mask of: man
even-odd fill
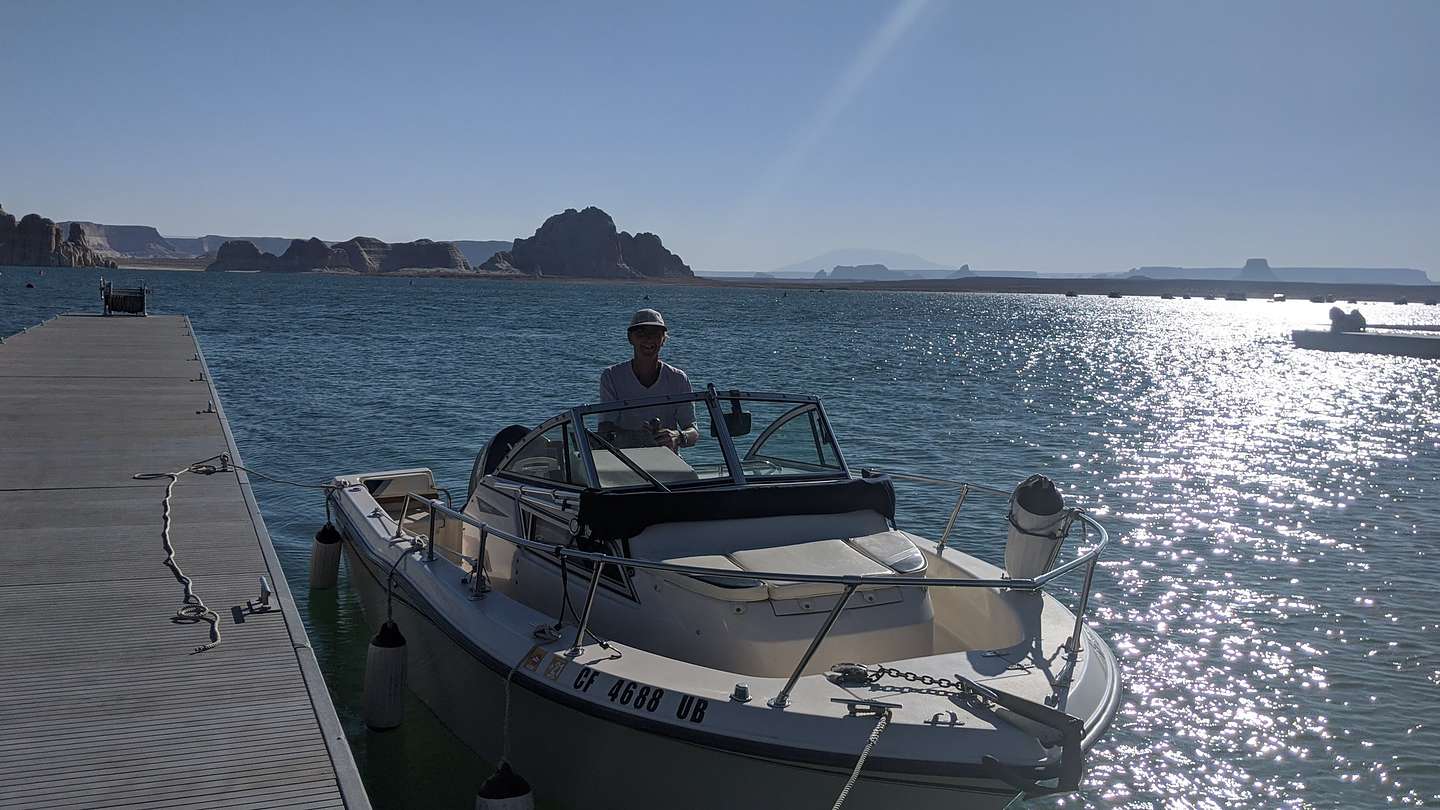
[[[659,353],[668,337],[668,330],[661,313],[652,309],[640,309],[632,317],[626,334],[633,349],[633,359],[605,368],[600,377],[600,402],[610,402],[673,394],[688,394],[692,390],[686,372],[660,360]],[[663,446],[679,453],[679,448],[693,446],[699,439],[693,401],[607,413],[602,416],[601,433],[614,432],[618,447]]]

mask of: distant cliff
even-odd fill
[[[317,238],[293,240],[280,256],[261,250],[248,240],[233,240],[223,243],[218,249],[215,260],[205,269],[215,271],[305,272],[319,270],[375,274],[413,270],[471,272],[472,268],[454,244],[423,239],[404,243],[388,243],[369,237],[358,237],[331,245]]]
[[[144,258],[179,258],[191,255],[181,251],[152,227],[140,225],[110,225],[81,221],[56,223],[63,229],[71,229],[77,226],[81,229],[85,244],[99,255],[111,258],[127,257]]]
[[[0,207],[0,265],[48,267],[94,267],[115,268],[115,262],[99,255],[85,243],[85,235],[82,229],[72,223],[66,239],[62,239],[62,229],[54,222],[31,212],[18,221]]]
[[[618,231],[610,215],[594,206],[578,211],[573,208],[549,217],[530,238],[517,238],[510,250],[499,252],[481,264],[480,269],[489,273],[568,277],[621,278],[693,278],[693,271],[681,258],[664,247],[659,237],[650,233],[631,234]]]
[[[284,252],[293,240],[292,238],[271,237],[221,236],[213,234],[195,238],[181,237],[164,237],[182,256],[198,256],[215,255],[224,243],[230,241],[249,241],[260,250],[278,254]]]
[[[1249,280],[1261,281],[1268,280],[1291,282],[1424,285],[1433,283],[1424,271],[1410,268],[1318,267],[1271,267],[1265,258],[1251,258],[1240,268],[1156,266],[1141,266],[1119,275],[1123,277],[1141,277],[1155,279]]]

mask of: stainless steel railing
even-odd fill
[[[783,709],[794,686],[859,586],[991,588],[1027,592],[1043,590],[1048,583],[1082,567],[1086,568],[1072,633],[1065,646],[1070,660],[1056,683],[1067,684],[1081,650],[1080,642],[1096,564],[1110,540],[1107,530],[1087,513],[1075,507],[1070,510],[1071,519],[1081,522],[1083,545],[1088,539],[1088,531],[1093,528],[1099,540],[1094,548],[1036,577],[991,579],[894,576],[827,575],[727,570],[612,555],[534,541],[497,529],[433,498],[410,493],[405,496],[393,539],[401,539],[412,501],[428,508],[430,532],[424,543],[428,557],[432,562],[437,551],[435,514],[444,514],[481,531],[480,547],[475,560],[441,547],[440,553],[454,556],[473,566],[477,584],[484,579],[485,541],[495,536],[521,548],[552,554],[563,560],[585,560],[593,565],[585,606],[569,655],[580,655],[603,565],[611,565],[695,576],[808,583],[830,583],[844,586],[844,592],[823,623],[783,687],[767,705]],[[1010,497],[1010,492],[990,486],[924,476],[895,473],[881,473],[866,468],[865,475],[884,474],[893,479],[954,488],[960,492],[936,551],[940,555],[961,507],[971,492]]]

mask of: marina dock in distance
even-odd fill
[[[222,454],[241,462],[189,320],[182,316],[109,317],[62,315],[0,342],[0,519],[7,530],[0,557],[0,807],[369,808],[368,798],[244,471],[216,460]],[[221,470],[180,474],[169,502],[169,540],[196,596],[218,616],[219,644],[212,647],[210,623],[176,617],[186,589],[167,566],[162,531],[168,476],[137,480],[136,473],[174,473],[206,458]],[[274,594],[263,600],[262,576]]]

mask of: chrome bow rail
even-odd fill
[[[423,504],[429,513],[429,535],[423,539],[428,559],[433,561],[437,550],[434,540],[437,514],[452,517],[481,531],[476,559],[469,558],[440,547],[438,551],[472,565],[472,588],[478,596],[487,591],[483,563],[488,538],[494,536],[525,549],[552,554],[563,560],[583,560],[593,564],[583,611],[569,655],[579,656],[604,565],[612,565],[696,576],[792,582],[841,584],[845,588],[783,687],[767,705],[779,709],[788,705],[790,692],[859,586],[991,588],[1027,592],[1043,590],[1048,583],[1083,567],[1085,572],[1072,634],[1065,644],[1068,662],[1056,682],[1060,685],[1068,684],[1081,649],[1080,641],[1096,564],[1109,541],[1108,532],[1088,514],[1077,508],[1069,509],[1072,519],[1081,523],[1083,546],[1092,527],[1096,531],[1098,541],[1094,548],[1033,578],[970,579],[893,576],[826,575],[726,570],[610,555],[529,540],[487,525],[436,499],[412,493],[406,495],[393,539],[402,539],[412,503]],[[887,475],[893,479],[954,488],[959,493],[936,551],[939,555],[953,528],[959,511],[970,492],[1009,497],[1011,492],[992,487],[946,479],[865,470],[864,475]]]

